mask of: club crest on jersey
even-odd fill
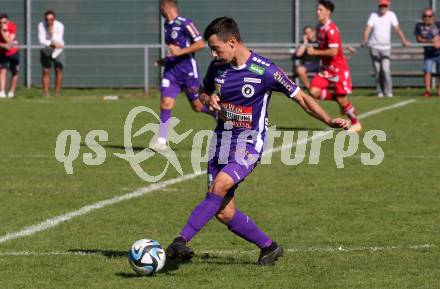
[[[249,70],[259,75],[263,75],[265,71],[265,68],[255,64],[251,64],[249,68]]]
[[[252,85],[248,84],[247,84],[242,87],[242,95],[247,98],[251,98],[254,94],[255,93],[255,89]]]
[[[178,32],[176,31],[172,31],[171,36],[172,39],[176,39],[178,36]]]

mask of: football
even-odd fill
[[[160,271],[164,267],[166,259],[166,255],[164,251],[159,242],[149,239],[142,239],[135,242],[131,247],[129,253],[129,262],[134,271],[139,274],[147,276]]]

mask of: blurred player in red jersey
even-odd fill
[[[341,109],[351,120],[351,126],[349,131],[358,132],[362,131],[362,126],[357,119],[355,109],[352,103],[348,99],[347,95],[351,93],[352,87],[351,78],[348,64],[344,55],[340,33],[338,28],[330,18],[334,10],[334,4],[328,0],[319,0],[316,11],[316,15],[319,22],[317,29],[319,48],[308,47],[307,54],[321,57],[322,61],[322,66],[319,73],[312,80],[310,86],[310,92],[313,97],[324,100],[334,100],[340,105]],[[333,93],[328,89],[333,83]]]
[[[18,44],[16,40],[17,27],[11,20],[10,22],[8,15],[2,12],[0,15],[0,98],[10,97],[9,98],[14,97],[15,90],[17,83],[18,79],[19,61],[19,51]],[[9,69],[12,73],[10,86],[8,95],[5,94],[6,86],[7,70]]]

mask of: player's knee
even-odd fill
[[[162,98],[161,103],[161,109],[164,109],[169,110],[173,108],[174,102],[172,99],[168,98]]]
[[[235,209],[233,208],[226,207],[217,213],[216,218],[221,222],[225,224],[227,224],[233,217],[235,213]]]
[[[311,96],[315,98],[320,98],[321,92],[321,90],[320,89],[315,87],[311,87],[309,90]]]
[[[210,188],[210,192],[220,196],[224,197],[227,193],[234,185],[234,183],[232,179],[230,180],[221,179],[219,180],[215,179]]]
[[[301,65],[296,67],[296,71],[297,75],[303,75],[307,73],[307,71],[305,67]]]

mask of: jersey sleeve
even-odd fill
[[[340,39],[340,34],[336,27],[332,27],[327,31],[328,47],[333,48],[337,48],[339,47]]]
[[[414,34],[416,37],[421,35],[421,23],[417,23],[415,26]]]
[[[191,20],[188,20],[184,22],[186,34],[192,39],[193,43],[202,39],[202,37],[194,24]]]
[[[371,13],[367,21],[367,26],[372,27],[374,26],[375,20],[375,14],[373,13]]]
[[[8,30],[10,34],[16,34],[17,32],[17,27],[14,23],[10,23],[8,27]]]
[[[204,78],[202,84],[203,89],[209,94],[212,94],[215,90],[215,61],[212,61],[208,68],[208,69]]]
[[[395,13],[393,11],[390,15],[392,16],[390,16],[391,18],[391,23],[393,27],[395,27],[399,26],[398,18],[397,17]]]
[[[283,70],[274,64],[272,64],[266,71],[266,84],[270,90],[280,92],[284,94],[290,98],[294,98],[298,93],[301,89],[291,80],[290,80]]]

